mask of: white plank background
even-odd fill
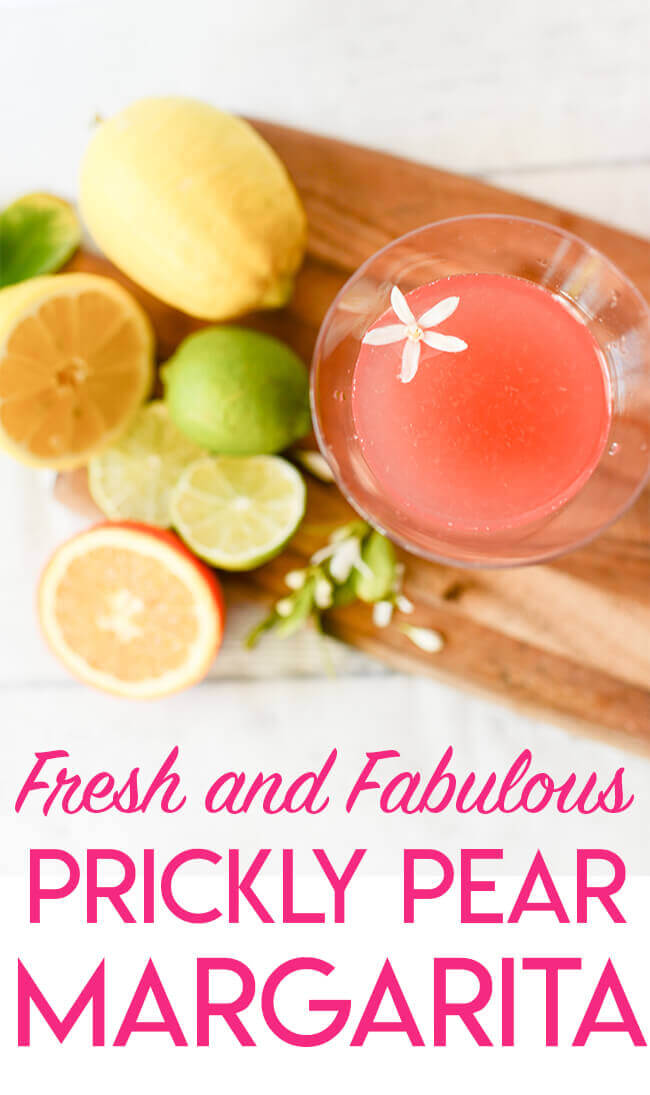
[[[501,185],[562,204],[650,236],[650,6],[646,0],[547,0],[542,4],[519,0],[396,3],[392,0],[262,0],[157,2],[0,0],[0,120],[2,140],[1,203],[31,189],[47,189],[74,197],[78,163],[95,114],[107,115],[143,93],[179,93],[203,97],[229,109],[316,130],[491,180]],[[393,719],[403,741],[416,741],[423,765],[445,739],[454,741],[460,758],[498,766],[524,745],[542,748],[548,764],[562,766],[569,755],[585,765],[625,763],[646,812],[626,831],[625,841],[638,871],[650,867],[643,834],[649,815],[650,765],[589,742],[570,741],[567,735],[429,682],[418,682],[418,705],[407,703],[416,685],[408,678],[386,673],[359,655],[335,647],[336,679],[322,677],[322,651],[309,635],[284,646],[267,642],[254,656],[242,652],[240,638],[252,616],[235,613],[224,652],[215,665],[214,676],[240,682],[236,695],[242,714],[237,731],[248,745],[260,734],[259,709],[278,696],[264,678],[309,676],[312,700],[339,728],[344,714],[363,701],[364,687],[387,700],[375,708],[383,737]],[[35,748],[44,709],[72,740],[84,733],[84,699],[42,646],[31,607],[36,576],[44,559],[76,522],[49,499],[49,480],[1,459],[0,472],[4,535],[0,563],[0,682],[12,720],[24,711],[25,736],[10,736],[8,749]],[[174,708],[142,708],[138,720],[147,734],[173,715],[185,725],[193,720],[193,693],[174,701]],[[120,709],[111,701],[87,696],[87,718],[111,721]],[[209,692],[218,711],[220,684],[208,683],[201,690],[202,711]],[[285,717],[291,719],[290,689],[282,691]],[[422,730],[423,711],[437,729],[429,736]]]

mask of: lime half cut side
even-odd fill
[[[219,456],[200,459],[186,468],[172,493],[171,512],[174,526],[188,546],[194,553],[215,567],[234,571],[249,570],[262,564],[278,553],[295,532],[304,514],[306,493],[303,479],[294,466],[280,457],[266,455],[245,457]]]
[[[171,493],[184,469],[206,453],[182,435],[170,418],[166,405],[161,401],[153,401],[139,411],[128,430],[118,441],[91,460],[88,469],[89,488],[94,501],[109,519],[134,521],[165,528],[171,526],[170,501]]]

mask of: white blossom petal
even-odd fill
[[[360,543],[357,538],[353,537],[337,544],[330,560],[329,568],[332,578],[338,583],[342,583],[347,580],[353,568],[357,565],[361,558],[360,553]]]
[[[423,341],[430,347],[437,350],[445,352],[459,352],[467,349],[467,343],[461,339],[456,337],[439,333],[435,331],[425,331],[423,335]]]
[[[420,342],[409,339],[405,344],[402,355],[402,363],[399,378],[401,382],[406,383],[410,382],[416,374],[419,365],[420,349]]]
[[[354,564],[354,568],[362,575],[372,580],[373,574],[372,570],[362,558],[360,553],[358,558]]]
[[[427,653],[437,653],[443,648],[444,644],[443,636],[438,632],[430,628],[416,627],[404,624],[399,629],[420,649]]]
[[[305,583],[307,575],[306,570],[292,570],[285,575],[285,584],[294,591],[302,588]]]
[[[399,612],[405,614],[411,614],[414,610],[414,605],[406,596],[400,593],[395,597],[395,605]]]
[[[331,557],[337,549],[337,545],[335,543],[331,543],[318,550],[310,557],[310,562],[315,565],[319,565]]]
[[[391,601],[384,600],[376,602],[373,606],[372,617],[374,626],[381,628],[387,627],[391,621],[393,613],[393,604]]]
[[[278,615],[282,617],[288,617],[293,609],[293,601],[289,597],[276,602],[275,610]]]
[[[451,296],[439,302],[420,316],[417,322],[419,326],[424,328],[437,326],[454,313],[461,299],[457,296]]]
[[[404,295],[399,288],[395,285],[392,290],[390,299],[393,310],[399,319],[408,326],[412,325],[416,323],[415,317],[410,308]]]
[[[366,332],[362,339],[362,343],[370,345],[384,345],[398,342],[407,337],[407,328],[402,324],[397,325],[389,325],[372,329]]]

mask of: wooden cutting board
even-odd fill
[[[645,492],[634,508],[591,546],[549,565],[505,571],[470,572],[405,556],[407,564],[406,591],[417,606],[412,622],[440,629],[447,640],[442,652],[433,656],[420,651],[395,627],[374,629],[368,606],[354,605],[330,614],[326,625],[333,634],[400,669],[432,675],[464,688],[474,689],[533,714],[650,751],[650,492]],[[517,214],[547,220],[575,232],[609,255],[650,299],[650,243],[587,218],[465,178],[352,145],[271,124],[254,123],[287,164],[306,205],[310,228],[308,255],[291,304],[281,312],[250,317],[250,324],[285,339],[308,361],[323,316],[339,287],[362,261],[392,239],[422,224],[455,215],[486,212]],[[310,479],[308,515],[286,554],[246,578],[245,592],[256,595],[281,594],[285,571],[300,564],[324,539],[324,527],[345,522],[351,512],[336,488]],[[130,285],[151,314],[158,336],[160,357],[164,360],[184,336],[203,324],[169,308]],[[60,481],[59,494],[73,505],[84,504],[84,478],[77,473]],[[72,261],[73,268],[109,273],[130,284],[103,259],[82,252]]]

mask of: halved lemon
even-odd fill
[[[204,451],[186,438],[171,421],[166,404],[161,401],[154,401],[139,410],[127,431],[114,443],[92,459],[88,467],[89,489],[94,500],[105,515],[112,520],[139,521],[165,528],[171,526],[170,501],[171,493],[185,467],[205,455]]]
[[[223,599],[219,582],[209,569],[192,557],[174,534],[128,523],[101,525],[82,533],[58,548],[42,575],[38,597],[41,627],[52,650],[75,676],[94,687],[134,699],[154,699],[190,686],[205,675],[221,643],[224,621]]]
[[[306,493],[303,479],[294,466],[280,457],[267,455],[244,457],[207,457],[187,466],[171,496],[171,512],[173,525],[193,552],[215,567],[235,571],[251,569],[264,563],[279,552],[296,530],[304,514]]]
[[[115,439],[126,428],[151,388],[153,374],[154,337],[150,322],[138,303],[122,286],[108,278],[82,273],[37,277],[0,291],[0,447],[26,464],[68,469],[86,463],[91,455]]]

